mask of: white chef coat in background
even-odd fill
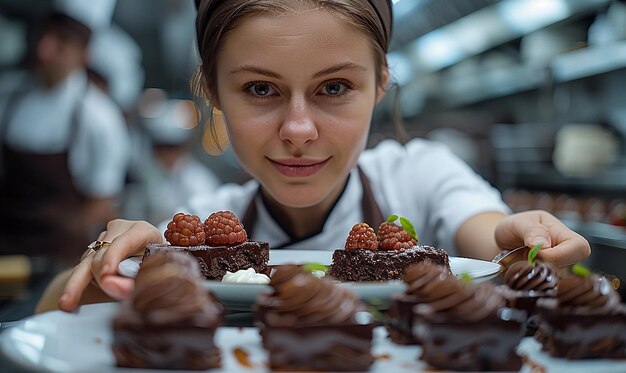
[[[0,118],[4,115],[9,95],[16,89],[22,89],[24,84],[29,88],[19,101],[13,113],[5,139],[0,139],[16,149],[37,154],[52,154],[69,150],[69,169],[75,185],[85,196],[93,198],[105,198],[112,197],[120,193],[124,186],[129,156],[129,135],[122,113],[112,100],[92,84],[87,86],[87,74],[81,70],[72,73],[61,83],[50,89],[34,84],[33,77],[27,78],[27,72],[9,73],[0,80]],[[83,106],[80,110],[78,129],[73,146],[68,149],[72,116],[78,102]]]
[[[146,157],[141,167],[134,176],[140,181],[134,185],[129,185],[125,192],[123,217],[132,220],[145,220],[156,225],[166,219],[171,219],[179,207],[187,202],[191,196],[203,193],[210,193],[221,185],[221,181],[205,165],[201,163],[190,154],[181,156],[171,169],[166,169],[154,158]]]
[[[457,231],[467,219],[477,214],[487,212],[500,212],[508,214],[509,210],[502,200],[499,193],[449,150],[445,145],[421,139],[413,139],[404,146],[394,141],[384,141],[374,148],[364,151],[359,160],[359,164],[366,175],[377,203],[385,217],[394,214],[406,217],[414,224],[420,243],[445,249],[449,255],[458,255],[454,240]],[[361,202],[363,189],[356,169],[353,169],[347,185],[324,225],[322,232],[312,237],[292,243],[290,238],[274,220],[265,207],[260,197],[256,197],[258,216],[252,239],[269,242],[271,248],[281,248],[315,250],[332,250],[344,247],[346,238],[352,226],[363,221]],[[241,219],[258,188],[258,182],[251,181],[243,185],[227,184],[211,193],[195,196],[186,208],[180,208],[204,219],[217,210],[231,210]]]

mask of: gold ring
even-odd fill
[[[88,256],[93,253],[94,254],[98,252],[101,248],[107,247],[111,245],[111,242],[105,241],[96,240],[88,245],[86,251],[82,254],[80,258],[81,262]]]
[[[105,241],[96,240],[87,246],[87,248],[91,250],[91,252],[97,252],[101,249],[105,247],[107,247],[111,245],[111,242]]]

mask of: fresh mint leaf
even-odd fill
[[[589,269],[582,265],[578,263],[578,264],[573,265],[571,269],[574,274],[580,277],[588,277],[591,275],[591,271]]]
[[[383,313],[378,309],[378,305],[372,305],[370,304],[368,308],[368,309],[370,313],[376,320],[383,321],[385,317]]]
[[[466,284],[471,284],[473,280],[472,276],[467,273],[468,272],[464,272],[460,274],[460,281]]]
[[[417,241],[419,241],[419,239],[417,235],[414,227],[410,220],[404,217],[400,217],[400,222],[403,229],[409,233],[409,235]]]
[[[535,245],[530,251],[528,255],[528,261],[531,266],[534,266],[536,261],[536,257],[541,249],[542,249],[543,244],[542,243],[538,243],[540,244]]]
[[[328,266],[323,264],[311,262],[310,263],[306,263],[302,266],[305,271],[310,272],[318,271],[322,271],[326,274],[328,270]]]
[[[391,223],[396,221],[398,219],[398,215],[394,214],[393,214],[388,217],[387,222]]]

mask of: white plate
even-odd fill
[[[539,367],[533,371],[529,366],[524,366],[521,372],[528,373],[539,371],[547,373],[558,373],[562,372],[575,373],[600,372],[605,373],[622,373],[626,372],[626,360],[620,360],[595,359],[573,360],[552,357],[547,353],[542,350],[541,344],[531,337],[527,337],[522,340],[518,346],[517,351],[518,355],[525,356],[534,366],[543,367],[540,371]]]
[[[67,313],[59,311],[50,312],[29,318],[22,323],[3,332],[0,336],[0,350],[6,357],[19,366],[30,370],[49,372],[82,372],[114,373],[163,372],[163,370],[144,370],[117,368],[110,346],[112,339],[110,323],[118,308],[118,302],[82,306],[77,313]],[[261,346],[257,328],[239,328],[221,327],[216,334],[216,341],[221,349],[223,369],[209,371],[212,372],[267,372],[266,364],[267,356]],[[417,372],[426,368],[425,364],[417,360],[421,349],[416,346],[401,346],[391,343],[387,337],[384,328],[378,326],[375,330],[372,354],[380,357],[372,367],[371,372]],[[249,353],[249,361],[253,367],[243,366],[235,357],[233,352],[237,347]]]
[[[259,293],[265,291],[270,291],[270,287],[266,285],[252,284],[229,284],[209,280],[205,283],[230,310],[249,310]],[[386,282],[343,282],[339,285],[349,287],[361,298],[369,303],[383,305],[391,294],[403,292],[405,285],[400,279]],[[498,264],[481,260],[457,257],[450,257],[450,266],[453,273],[458,276],[465,272],[476,282],[486,281],[496,276],[502,267]],[[333,251],[293,250],[270,250],[269,265],[299,264],[312,262],[327,265],[331,263]],[[119,272],[129,277],[134,277],[138,271],[141,258],[129,258],[120,263]]]
[[[270,254],[269,265],[275,265],[311,263],[318,263],[328,265],[332,262],[333,251],[293,250],[270,250]],[[486,281],[485,277],[491,278],[499,273],[501,266],[492,262],[468,258],[458,257],[450,257],[450,265],[452,272],[459,277],[463,273],[467,273],[477,282]]]
[[[162,373],[164,370],[145,370],[117,368],[110,347],[112,336],[110,325],[111,320],[118,310],[119,303],[103,303],[83,306],[75,314],[56,311],[46,313],[28,318],[21,323],[4,331],[0,336],[0,353],[16,365],[30,371],[47,372],[150,373]],[[267,356],[261,346],[257,328],[241,328],[221,327],[216,334],[216,341],[222,352],[223,369],[209,371],[212,372],[267,372],[266,366]],[[381,326],[375,329],[372,353],[376,356],[380,357],[372,367],[371,372],[411,372],[430,371],[424,363],[417,360],[422,350],[417,346],[404,346],[393,344],[386,336],[386,332]],[[594,372],[621,373],[626,372],[626,362],[622,360],[569,360],[553,358],[542,352],[539,344],[533,338],[524,338],[518,347],[518,353],[543,366],[546,372]],[[249,353],[249,361],[253,367],[243,366],[235,357],[233,352],[237,348]],[[531,366],[524,366],[520,372],[532,372]],[[0,371],[5,371],[6,367],[2,366]]]

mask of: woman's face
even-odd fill
[[[270,14],[249,18],[228,34],[217,57],[217,102],[226,122],[231,144],[243,168],[259,181],[267,193],[278,202],[289,207],[310,207],[336,198],[344,186],[348,172],[355,164],[366,143],[373,108],[382,91],[377,85],[374,52],[365,34],[330,14],[313,8],[282,15]]]

